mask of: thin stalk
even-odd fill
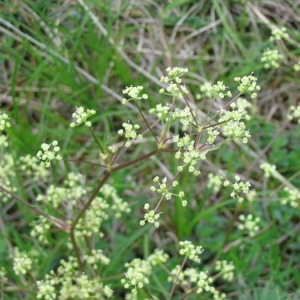
[[[189,108],[193,119],[196,126],[198,126],[198,123],[196,118],[193,112],[188,100],[186,99],[185,94],[184,94],[182,89],[180,85],[180,84],[177,83],[177,87],[178,87],[181,93],[186,104]]]
[[[182,263],[179,271],[175,278],[174,283],[170,292],[170,294],[168,300],[171,300],[174,292],[175,290],[176,284],[180,274],[182,271],[185,264],[187,260],[187,257],[185,257]]]
[[[118,151],[112,159],[110,163],[112,165],[116,162],[122,152],[123,149],[124,149],[126,141],[125,143],[125,140],[123,144]],[[125,150],[123,151],[124,153],[125,151]]]
[[[79,163],[83,163],[88,164],[95,166],[97,166],[106,167],[106,166],[101,164],[87,161],[78,159],[61,159],[64,161],[69,161],[69,162],[71,161]]]
[[[146,293],[151,299],[154,299],[150,292],[144,287],[143,288],[143,289]]]
[[[172,184],[180,174],[182,172],[177,172],[177,173],[167,187],[168,188],[172,186]],[[164,196],[162,196],[159,201],[154,210],[156,212],[159,207],[161,203],[164,198]]]
[[[195,288],[194,288],[184,295],[181,299],[182,300],[187,300],[190,295],[194,294],[197,288],[196,286]]]
[[[204,126],[203,129],[205,130],[209,128],[217,126],[223,124],[232,120],[233,119],[230,119],[220,122],[215,123],[211,125]]]
[[[72,223],[71,228],[71,232],[74,231],[77,224],[84,214],[91,204],[94,199],[98,194],[100,190],[105,183],[107,181],[111,174],[112,173],[106,170],[105,170],[101,179],[98,185],[94,191],[91,195],[86,203],[80,212]]]
[[[145,123],[148,128],[155,139],[157,143],[158,145],[159,143],[159,142],[157,138],[152,130],[152,129],[144,115],[140,107],[136,101],[135,104]]]
[[[93,129],[91,128],[93,127],[88,127],[90,131],[91,132],[94,139],[98,145],[100,149],[103,154],[105,153],[103,148],[100,142],[96,136]]]
[[[197,147],[198,144],[202,137],[202,135],[203,131],[199,132],[198,131],[195,141],[195,146]],[[214,103],[216,99],[214,97],[212,102],[211,100],[211,105],[210,105],[207,113],[206,116],[205,122],[207,122],[208,117],[212,109],[213,103]]]
[[[83,263],[81,259],[80,250],[78,245],[76,241],[75,232],[72,230],[71,229],[70,235],[71,241],[76,257],[78,263],[79,269],[82,272],[84,272],[84,268]]]
[[[167,136],[166,137],[167,131],[168,133],[171,125],[171,115],[174,110],[175,98],[176,97],[173,97],[172,104],[170,106],[170,111],[169,116],[168,116],[166,125],[164,126],[162,131],[160,135],[160,143],[165,144],[166,140],[165,140]]]

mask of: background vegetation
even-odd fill
[[[156,200],[149,188],[155,175],[171,177],[176,172],[173,157],[164,153],[113,174],[108,182],[131,208],[131,213],[117,218],[112,215],[102,224],[103,238],[95,240],[95,248],[101,248],[112,261],[101,269],[101,278],[115,290],[114,299],[124,299],[125,291],[120,281],[125,271],[124,264],[136,257],[145,258],[156,248],[164,249],[170,256],[173,266],[177,263],[178,241],[186,239],[203,246],[201,268],[208,271],[217,258],[232,261],[235,267],[234,278],[230,283],[217,279],[214,286],[227,294],[227,299],[299,299],[300,273],[300,220],[299,215],[300,127],[297,121],[287,119],[290,106],[299,104],[299,73],[294,66],[299,64],[300,24],[300,2],[292,0],[283,1],[203,0],[145,1],[85,1],[80,0],[58,1],[2,0],[0,6],[0,69],[0,106],[10,115],[12,126],[8,130],[11,157],[15,160],[27,154],[36,155],[42,143],[57,140],[61,146],[63,161],[53,165],[49,176],[43,182],[25,177],[17,163],[12,164],[14,173],[8,173],[6,151],[0,150],[0,183],[33,206],[57,217],[66,215],[50,207],[45,207],[36,202],[37,195],[44,193],[51,184],[62,185],[69,171],[84,173],[86,188],[95,186],[102,171],[96,164],[99,160],[99,150],[87,128],[81,127],[72,130],[69,126],[75,106],[83,106],[97,111],[93,118],[93,128],[98,138],[109,145],[120,141],[117,132],[127,120],[143,123],[133,104],[122,105],[122,90],[128,86],[143,86],[150,98],[140,104],[145,112],[159,103],[166,104],[166,96],[158,93],[162,85],[159,79],[168,67],[187,67],[190,73],[183,79],[194,97],[192,103],[199,113],[207,114],[212,99],[205,98],[197,99],[202,84],[208,81],[215,83],[220,80],[233,91],[235,77],[254,74],[261,88],[257,98],[251,101],[251,120],[246,123],[252,136],[247,145],[229,143],[210,153],[200,167],[202,174],[196,178],[185,172],[180,181],[180,189],[184,190],[189,204],[185,209],[176,198],[162,206],[162,223],[158,229],[139,226],[144,204]],[[60,260],[72,254],[67,234],[57,229],[52,230],[47,238],[50,242],[45,248],[29,235],[37,216],[35,211],[11,197],[7,201],[1,201],[0,228],[0,265],[6,274],[7,281],[0,278],[1,295],[3,299],[35,299],[33,280],[24,276],[17,276],[12,269],[13,248],[31,253],[36,261],[35,276],[39,280],[48,272],[57,268]],[[231,179],[238,173],[244,181],[249,180],[256,193],[254,202],[238,205],[225,187],[216,192],[208,184],[208,173],[225,172]],[[260,230],[251,238],[237,229],[238,215],[250,212],[261,219]],[[266,69],[261,59],[266,48],[278,50],[283,57],[277,68]],[[158,283],[166,281],[167,273],[160,271],[153,276],[152,293],[160,299],[168,299],[164,292],[169,288]],[[151,149],[146,136],[129,151],[131,160]],[[296,205],[282,204],[286,186],[297,188]],[[269,40],[273,29],[286,27],[288,37],[277,41]],[[260,167],[264,161],[276,166],[276,176],[266,177]],[[222,99],[215,99],[211,113],[223,106]],[[172,299],[184,299],[179,289]],[[193,295],[185,299],[210,299]],[[8,194],[2,191],[0,197],[4,198]],[[8,177],[11,185],[3,184]],[[139,299],[146,299],[142,293]]]

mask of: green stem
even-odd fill
[[[200,143],[200,139],[201,141],[203,131],[199,132],[201,133],[198,132],[195,140],[195,145],[197,148],[199,141]],[[207,113],[206,116],[205,122],[207,122],[208,117],[212,109],[213,103],[215,102],[215,98],[214,97],[212,102],[211,100],[211,105],[210,105]]]
[[[186,99],[185,94],[184,94],[182,89],[180,85],[181,84],[177,84],[177,86],[179,89],[181,93],[186,104],[189,108],[193,119],[196,126],[198,126],[198,123],[196,118],[193,112],[189,103],[188,99]]]
[[[113,165],[117,160],[122,152],[122,151],[125,152],[126,150],[123,151],[126,142],[124,141],[123,145],[122,145],[118,151],[113,157],[110,163],[110,165]]]
[[[96,136],[92,128],[93,127],[88,127],[90,131],[91,132],[94,139],[98,145],[102,153],[104,154],[105,152],[99,140]]]
[[[152,130],[152,129],[144,115],[138,104],[135,102],[136,107],[138,108],[139,112],[141,115],[146,125],[155,139],[158,145],[159,142],[157,138]]]
[[[182,263],[179,271],[174,281],[174,283],[170,292],[170,294],[168,300],[171,300],[174,292],[175,290],[176,284],[180,274],[182,271],[187,260],[187,257],[185,257]]]

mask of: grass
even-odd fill
[[[189,206],[183,208],[179,199],[161,203],[162,222],[159,228],[138,225],[144,214],[143,206],[147,202],[156,205],[157,198],[149,189],[155,176],[172,178],[177,171],[173,154],[162,153],[112,174],[108,182],[131,208],[131,214],[124,214],[119,220],[111,211],[101,225],[102,239],[95,235],[89,242],[79,241],[79,245],[84,253],[92,248],[102,249],[111,260],[110,264],[97,268],[97,274],[115,291],[114,299],[125,299],[126,291],[120,282],[126,270],[124,264],[135,258],[147,258],[158,247],[170,255],[168,270],[180,263],[178,240],[189,240],[205,249],[198,270],[206,270],[214,275],[213,266],[217,259],[232,261],[235,267],[234,278],[231,283],[217,278],[213,285],[219,290],[226,293],[228,299],[299,299],[299,195],[296,208],[281,204],[285,186],[294,187],[299,191],[299,123],[287,120],[290,106],[298,104],[299,74],[292,69],[299,59],[299,8],[294,1],[181,1],[140,2],[124,1],[71,1],[62,3],[28,0],[24,1],[3,1],[0,16],[1,109],[9,114],[12,126],[6,130],[9,138],[9,151],[2,148],[0,154],[0,185],[5,186],[28,203],[62,220],[73,213],[66,203],[63,210],[35,202],[37,195],[44,194],[51,184],[62,186],[68,172],[81,172],[84,176],[83,185],[90,195],[97,185],[103,171],[99,165],[99,148],[86,127],[69,128],[75,107],[83,106],[98,112],[92,119],[95,135],[105,146],[122,142],[117,132],[125,121],[144,124],[134,104],[122,105],[122,90],[127,86],[143,86],[150,98],[139,104],[152,124],[156,118],[146,113],[158,103],[164,104],[171,100],[158,92],[162,85],[159,79],[168,67],[186,67],[190,70],[184,80],[191,92],[190,103],[199,116],[212,115],[226,102],[218,97],[213,104],[210,98],[196,99],[201,83],[221,80],[236,95],[234,77],[254,73],[262,89],[257,99],[252,100],[251,119],[246,125],[252,136],[247,145],[236,142],[225,144],[215,151],[211,151],[200,165],[201,175],[195,178],[185,170],[174,193],[184,189]],[[3,299],[36,299],[35,280],[41,280],[51,270],[57,270],[60,261],[74,254],[68,233],[53,228],[47,236],[49,244],[45,247],[29,235],[37,216],[32,209],[21,204],[13,197],[7,202],[1,201],[0,228],[0,265],[6,272],[7,282],[0,278],[0,294]],[[61,146],[63,161],[53,164],[48,177],[43,180],[35,180],[21,171],[20,157],[27,154],[36,155],[42,143],[57,140]],[[238,173],[244,181],[249,180],[256,194],[254,201],[240,204],[230,197],[230,190],[223,188],[216,192],[208,187],[208,173],[221,172],[231,179]],[[161,299],[168,299],[172,285],[166,281],[169,273],[157,266],[150,277],[151,284],[147,288],[148,293]],[[17,276],[12,267],[13,248],[29,253],[36,262],[31,275]],[[136,145],[120,157],[119,164],[135,159],[156,148],[148,132]],[[239,215],[249,213],[261,218],[260,230],[252,238],[237,229]],[[284,58],[278,69],[266,70],[260,60],[265,48],[278,49]],[[285,27],[290,38],[275,42],[270,42],[271,29]],[[278,174],[267,179],[260,168],[261,161],[276,165]],[[177,287],[171,299],[198,299],[199,295],[188,295],[184,287]],[[174,133],[182,134],[182,127],[176,123],[170,130]],[[138,299],[151,298],[145,290],[141,290]],[[12,166],[6,161],[5,154],[11,154],[13,161]],[[75,207],[79,210],[87,198],[83,197]],[[3,183],[10,178],[10,187]],[[203,295],[203,299],[210,299],[211,295]],[[158,134],[159,125],[153,128]],[[88,274],[93,277],[93,272],[88,270]]]

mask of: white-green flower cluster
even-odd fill
[[[230,108],[232,109],[229,111],[225,110],[221,110],[220,113],[221,116],[218,121],[219,123],[223,123],[221,127],[224,135],[229,138],[234,139],[238,139],[245,143],[249,142],[247,141],[251,136],[249,132],[246,128],[245,123],[241,120],[250,120],[250,116],[247,112],[247,108],[252,106],[247,100],[242,98],[238,98],[236,103],[231,103]]]
[[[15,172],[15,163],[13,155],[9,153],[4,153],[1,158],[0,163],[0,178],[15,177],[16,173]]]
[[[282,28],[276,28],[272,30],[271,34],[270,41],[274,41],[278,40],[285,39],[289,38],[289,34],[287,33],[287,29],[284,27],[280,27]]]
[[[208,276],[207,272],[200,271],[202,272],[199,272],[197,280],[197,293],[200,294],[204,291],[210,292],[212,287],[211,285],[213,281],[213,279],[212,278]]]
[[[189,72],[187,68],[180,68],[176,67],[172,69],[170,68],[166,69],[168,76],[162,76],[160,80],[161,82],[169,84],[165,91],[165,89],[161,89],[159,93],[170,95],[174,97],[175,98],[183,98],[185,94],[189,93],[187,89],[184,85],[181,85],[182,80],[180,77]]]
[[[77,185],[82,185],[84,182],[84,177],[82,174],[73,172],[69,172],[71,173],[68,173],[67,178],[64,182],[64,185],[67,187],[72,188],[77,191],[79,191],[75,189],[79,186]],[[77,197],[80,197],[85,194],[85,188],[81,188],[78,190],[80,191],[78,195],[77,193]]]
[[[299,72],[300,70],[300,60],[295,64],[293,66],[294,71]]]
[[[220,260],[222,261],[216,261],[216,263],[215,268],[217,272],[218,270],[220,274],[223,279],[228,281],[232,281],[234,276],[234,270],[235,268],[232,261],[229,262],[225,260]]]
[[[251,190],[247,195],[247,199],[249,202],[253,202],[257,197],[257,192],[255,190]]]
[[[3,111],[0,111],[0,147],[8,147],[7,136],[3,134],[3,130],[4,131],[6,127],[7,128],[11,127],[11,124],[10,124],[8,115]]]
[[[16,192],[17,188],[12,182],[16,175],[15,170],[15,163],[13,155],[9,153],[0,154],[0,184],[1,185],[8,190],[12,192]],[[11,198],[11,196],[7,193],[3,191],[0,191],[0,198],[2,203],[4,203],[8,202]]]
[[[246,129],[245,123],[243,121],[229,120],[222,128],[223,134],[228,137],[232,139],[239,139],[244,143],[246,144],[251,136],[250,132],[247,130]]]
[[[118,151],[118,147],[115,145],[112,145],[108,146],[108,151],[109,149],[110,153],[114,154],[115,153]]]
[[[153,266],[154,266],[165,263],[168,260],[169,256],[168,254],[164,253],[164,251],[160,249],[155,249],[153,253],[147,258],[147,261]]]
[[[131,289],[132,294],[137,294],[137,289],[141,289],[142,288],[149,283],[149,278],[151,274],[152,269],[151,264],[147,261],[136,258],[129,263],[126,263],[125,266],[127,269],[126,274],[125,272],[126,279],[122,279],[121,282],[124,286],[127,289]]]
[[[63,210],[70,210],[71,207],[77,207],[78,204],[82,202],[82,198],[87,194],[87,190],[83,184],[85,182],[82,174],[70,172],[67,176],[62,185],[63,186],[50,185],[45,194],[41,196],[41,194],[36,197],[36,201],[44,203],[47,207],[51,206],[56,209],[63,208]],[[32,225],[31,235],[35,238],[41,243],[48,244],[47,235],[52,224],[48,220],[43,217],[39,217]]]
[[[103,198],[107,201],[105,202],[110,202],[107,200],[111,199],[110,210],[113,212],[115,217],[119,218],[121,217],[123,213],[130,213],[131,210],[129,206],[128,202],[123,201],[123,199],[118,196],[116,189],[112,186],[108,184],[106,184],[102,187],[101,192],[103,194]]]
[[[35,201],[40,201],[45,203],[45,204],[53,206],[54,208],[58,208],[62,204],[69,205],[71,204],[75,206],[82,197],[87,194],[87,190],[82,186],[83,180],[83,175],[76,173],[71,172],[67,175],[67,179],[64,182],[62,187],[54,185],[50,185],[47,190],[45,195],[38,195]]]
[[[239,219],[241,223],[238,226],[239,229],[243,231],[246,231],[249,236],[252,237],[258,232],[259,228],[258,224],[260,223],[260,218],[258,217],[252,217],[254,216],[250,214],[246,216],[245,215],[241,215],[240,214]]]
[[[125,104],[130,101],[132,100],[136,101],[137,100],[148,99],[148,95],[144,93],[142,93],[143,87],[141,86],[136,86],[138,87],[129,86],[131,87],[127,87],[127,88],[121,92],[126,95],[127,94],[130,98],[128,99],[124,98],[122,99],[122,103]]]
[[[222,293],[215,289],[215,287],[211,286],[210,289],[210,293],[212,293],[213,299],[214,300],[225,300],[226,298],[226,294],[224,293]]]
[[[4,148],[8,146],[7,137],[7,136],[2,134],[1,132],[0,135],[0,147],[4,147]]]
[[[181,123],[184,127],[181,129],[186,130],[188,126],[189,125],[194,123],[193,117],[191,111],[189,107],[186,107],[183,109],[176,108],[172,114],[172,118],[175,119],[179,119]]]
[[[112,212],[116,217],[120,217],[124,212],[126,213],[130,212],[129,206],[119,197],[118,197],[114,188],[108,185],[104,185],[103,189],[101,190],[103,197],[96,197],[93,201],[90,207],[79,221],[76,227],[75,233],[77,237],[92,236],[93,234],[102,236],[101,228],[102,222],[108,218],[108,212]],[[82,175],[78,173],[69,173],[66,180],[63,182],[63,186],[50,185],[45,195],[38,195],[36,200],[40,201],[57,209],[62,208],[65,210],[72,212],[80,206],[84,205],[85,197],[88,191],[84,184],[84,179]],[[34,223],[34,227],[31,234],[41,242],[47,243],[46,233],[47,233],[51,224],[46,220],[41,218]],[[109,200],[113,203],[111,205],[107,204]]]
[[[157,104],[156,107],[149,110],[149,113],[152,114],[156,115],[158,119],[163,120],[168,120],[168,118],[170,110],[170,106],[168,105]]]
[[[291,120],[295,118],[296,119],[298,119],[298,124],[300,124],[300,105],[299,103],[297,107],[293,106],[290,107],[290,112],[288,116],[288,119]]]
[[[60,292],[60,296],[59,299],[70,299],[75,298],[75,300],[79,293],[83,299],[87,299],[83,296],[88,293],[88,288],[91,283],[86,282],[88,278],[87,278],[85,274],[80,274],[78,264],[76,258],[69,255],[68,260],[61,260],[60,265],[57,270],[57,274],[60,279],[59,281],[62,285]],[[91,287],[90,292],[94,291]],[[86,285],[83,284],[86,283]]]
[[[110,261],[110,259],[106,256],[103,254],[103,250],[101,249],[92,249],[91,254],[84,255],[84,261],[86,262],[93,267],[94,271],[95,270],[97,269],[99,264],[102,265],[108,265]]]
[[[264,172],[264,176],[268,178],[272,176],[276,173],[276,166],[274,165],[272,165],[268,163],[262,163],[260,166],[260,167],[263,171]]]
[[[264,63],[264,68],[267,69],[276,69],[279,67],[279,63],[284,59],[283,55],[279,54],[278,50],[276,49],[273,50],[268,48],[264,50],[263,55],[260,61]]]
[[[3,111],[0,111],[0,131],[4,131],[6,127],[7,128],[10,128],[11,126],[11,124],[10,124],[8,115]]]
[[[212,278],[208,276],[207,272],[200,271],[200,273],[197,269],[193,268],[187,268],[183,270],[182,270],[180,265],[176,265],[170,272],[168,278],[168,282],[173,282],[179,284],[183,286],[189,286],[191,282],[192,283],[196,283],[197,285],[197,293],[199,294],[203,292],[204,291],[209,291],[213,280]]]
[[[30,233],[33,238],[35,238],[41,243],[45,245],[49,243],[48,242],[47,235],[51,226],[50,222],[44,217],[43,216],[39,216],[39,217],[36,221],[31,224],[33,228],[32,229]]]
[[[37,299],[53,300],[57,299],[57,295],[55,287],[59,282],[59,280],[55,275],[53,272],[50,274],[46,274],[44,279],[36,282],[38,291],[37,292]]]
[[[208,135],[206,143],[211,145],[214,144],[215,141],[217,137],[220,133],[219,131],[219,127],[209,127],[206,132],[207,132],[207,136]]]
[[[166,94],[171,96],[175,98],[184,98],[184,95],[189,93],[187,89],[184,85],[179,85],[175,83],[171,82],[167,88],[166,90],[162,89],[160,89],[160,93],[162,94]]]
[[[46,179],[49,175],[49,171],[45,166],[45,165],[39,163],[39,159],[35,156],[29,155],[21,156],[19,160],[20,164],[20,168],[24,173],[27,176],[29,176],[35,180],[44,179]]]
[[[233,78],[235,79],[233,80],[239,83],[239,85],[237,88],[239,92],[244,93],[248,93],[250,94],[252,99],[256,98],[257,96],[257,91],[261,90],[260,89],[260,86],[257,85],[257,78],[251,75],[248,76],[238,77]]]
[[[186,270],[182,270],[180,265],[176,265],[169,273],[168,279],[168,282],[178,283],[184,286],[188,285],[189,281],[195,282],[196,281],[195,278],[197,278],[197,272],[194,268],[193,270],[195,270],[195,273],[190,276],[190,278],[186,276],[185,271]],[[188,270],[190,269],[185,269]]]
[[[203,253],[204,250],[202,246],[197,246],[193,245],[191,241],[180,241],[179,244],[180,247],[179,254],[188,258],[189,259],[198,263],[200,263],[200,259],[198,256]]]
[[[60,291],[60,295],[59,300],[67,300],[78,299],[78,295],[80,295],[80,299],[84,300],[97,299],[103,300],[104,299],[110,299],[113,295],[113,290],[108,286],[103,284],[100,277],[96,276],[89,278],[86,274],[82,273],[75,276],[77,277],[66,278]]]
[[[168,259],[168,255],[161,250],[157,249],[154,253],[144,260],[137,258],[133,259],[130,263],[126,263],[125,266],[128,269],[125,273],[125,277],[121,281],[125,288],[131,290],[132,298],[125,298],[128,299],[133,299],[137,294],[137,289],[142,289],[145,285],[149,284],[149,278],[151,275],[154,266],[165,263]]]
[[[100,300],[112,298],[113,292],[110,287],[103,284],[101,280],[98,276],[94,276],[90,279],[86,274],[79,272],[78,267],[77,260],[73,257],[69,257],[68,261],[62,260],[57,270],[56,275],[52,270],[49,275],[48,273],[43,280],[37,282],[38,291],[37,295],[37,299],[43,299],[52,300],[57,299],[62,300],[85,299],[87,300],[96,298]]]
[[[123,123],[122,125],[124,129],[120,129],[117,133],[121,136],[125,135],[124,136],[126,139],[127,140],[125,144],[126,147],[130,147],[134,141],[135,139],[139,139],[143,137],[142,136],[141,134],[137,134],[137,130],[140,129],[140,125],[136,124],[132,125],[129,121],[127,123]]]
[[[167,179],[168,178],[164,177],[161,182],[158,176],[156,176],[152,181],[158,184],[158,188],[154,187],[156,186],[151,186],[150,189],[153,192],[157,192],[167,199],[168,200],[170,200],[172,196],[178,196],[181,201],[183,206],[185,206],[187,205],[187,201],[184,199],[185,195],[183,191],[181,191],[177,194],[171,192],[170,190],[173,186],[174,187],[178,186],[178,181],[173,181],[171,185],[167,185]]]
[[[208,176],[208,188],[212,189],[215,193],[219,191],[223,184],[223,177],[221,175],[212,173],[209,173]]]
[[[225,187],[230,186],[234,189],[233,190],[230,195],[233,198],[237,198],[239,203],[241,203],[245,200],[244,199],[240,194],[242,193],[247,194],[249,193],[249,189],[251,185],[249,181],[245,182],[242,182],[239,176],[237,174],[235,177],[235,183],[231,183],[227,180],[224,181],[224,185]]]
[[[0,269],[0,286],[2,285],[8,281],[7,274],[7,273],[4,267],[2,266]]]
[[[300,200],[300,193],[298,189],[294,188],[284,187],[283,191],[285,195],[282,198],[280,202],[284,205],[288,205],[287,204],[294,208],[299,206]]]
[[[170,187],[171,186],[167,186],[167,179],[165,176],[162,180],[162,182],[160,182],[160,180],[158,176],[157,176],[153,179],[153,183],[154,182],[158,184],[159,188],[154,187],[156,186],[151,186],[150,189],[151,191],[155,192],[155,191],[162,195],[163,196],[168,200],[170,200],[172,196],[172,193],[169,191]],[[174,186],[175,186],[179,183],[176,181],[175,181],[171,184]]]
[[[118,146],[116,145],[109,145],[107,148],[108,151],[104,152],[100,151],[99,155],[101,160],[103,160],[101,161],[105,163],[104,164],[112,158],[113,154],[115,154],[118,150]]]
[[[17,189],[11,182],[9,178],[5,178],[1,176],[0,179],[0,183],[3,187],[12,192],[16,192],[17,190]],[[0,193],[0,198],[2,203],[4,203],[8,202],[11,198],[11,196],[7,193],[1,190]]]
[[[75,233],[76,237],[91,237],[93,234],[102,237],[103,233],[100,231],[102,223],[104,220],[108,219],[108,210],[110,206],[109,205],[102,197],[96,197],[91,204],[89,208],[85,213],[84,217],[80,219],[76,226],[76,230]]]
[[[217,84],[213,85],[212,84],[208,82],[200,86],[200,91],[206,95],[208,97],[218,97],[222,99],[226,97],[232,97],[232,95],[230,91],[228,91],[226,92],[227,87],[224,85],[223,81],[218,81]]]
[[[83,184],[83,175],[76,173],[69,173],[67,178],[64,182],[62,188],[52,184],[47,190],[45,195],[38,195],[36,200],[43,202],[47,205],[50,205],[55,208],[63,207],[65,209],[67,206],[69,211],[71,207],[76,207],[80,204],[83,205],[84,196],[88,193]],[[84,216],[78,223],[76,229],[76,236],[90,236],[93,234],[102,234],[99,232],[102,221],[108,218],[107,211],[109,206],[105,200],[98,196],[93,202],[89,210],[87,210]],[[49,226],[48,221],[41,219],[37,221],[31,234],[41,242],[45,242],[45,234]]]
[[[156,213],[155,210],[149,210],[150,206],[147,202],[144,206],[144,208],[146,211],[145,216],[144,214],[144,219],[140,221],[140,225],[143,226],[147,223],[146,222],[150,223],[151,224],[155,224],[153,225],[157,228],[159,227],[159,223],[158,220],[160,216],[160,213]]]
[[[168,75],[168,77],[167,77],[169,80],[166,79],[166,77],[161,77],[165,79],[163,80],[162,78],[161,81],[164,82],[175,81],[177,83],[181,83],[181,81],[180,77],[188,73],[188,68],[181,68],[177,67],[171,68],[170,67],[166,69],[166,71]]]
[[[73,117],[74,121],[70,123],[70,127],[73,127],[78,126],[83,123],[88,127],[91,127],[91,122],[86,120],[91,116],[93,115],[97,112],[95,110],[85,109],[85,108],[81,106],[82,107],[76,107],[76,111],[72,114],[72,119]]]
[[[53,141],[53,142],[49,144],[44,143],[41,145],[41,149],[43,150],[38,151],[37,156],[41,161],[41,163],[47,167],[47,168],[50,167],[52,159],[53,160],[61,160],[62,158],[60,154],[59,155],[60,149],[60,148],[57,141]]]
[[[17,249],[16,248],[15,255],[15,256],[13,260],[13,269],[16,275],[24,275],[28,273],[31,269],[32,267],[32,261],[28,256],[26,253],[21,252]]]
[[[247,99],[240,97],[236,100],[236,106],[230,107],[234,109],[235,109],[240,112],[246,120],[250,120],[250,115],[248,115],[247,111],[248,107],[249,109],[252,108],[252,105]]]
[[[196,284],[196,293],[201,294],[207,292],[212,294],[212,298],[209,299],[220,300],[225,299],[226,295],[223,293],[221,293],[212,286],[213,280],[206,272],[202,271],[199,272],[196,268],[187,268],[182,270],[180,265],[176,265],[170,272],[168,277],[168,281],[181,285],[181,287],[186,288],[186,293],[187,293],[194,288],[191,284]]]
[[[55,208],[56,208],[61,205],[61,204],[69,195],[69,189],[63,187],[59,187],[51,184],[47,190],[46,195],[39,195],[36,197],[36,201],[40,202],[44,202],[46,204],[51,205]]]
[[[206,158],[205,153],[202,152],[197,150],[194,145],[195,140],[191,140],[190,136],[186,135],[185,135],[181,138],[180,139],[179,135],[174,135],[173,138],[173,142],[176,143],[179,149],[175,154],[175,158],[183,162],[183,164],[177,167],[178,171],[182,172],[185,166],[189,166],[188,171],[196,176],[200,175],[201,173],[200,171],[195,169],[195,166],[199,160],[205,160]]]

